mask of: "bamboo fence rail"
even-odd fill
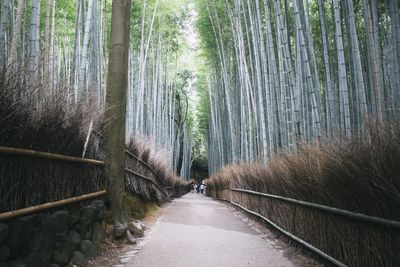
[[[43,158],[56,160],[72,162],[79,163],[83,163],[101,166],[105,165],[103,161],[102,161],[90,159],[86,159],[77,157],[67,156],[58,154],[43,152],[36,151],[32,150],[16,148],[0,146],[0,154],[16,155],[21,156],[26,156]]]
[[[137,156],[133,154],[133,153],[128,150],[125,150],[125,153],[134,158],[143,165],[145,166],[155,174],[156,173],[154,169],[144,161]]]
[[[106,194],[105,190],[97,192],[88,194],[87,194],[80,196],[70,198],[53,202],[51,202],[39,205],[26,208],[13,211],[6,212],[0,214],[0,221],[3,220],[14,218],[34,213],[53,208],[67,205],[83,201],[100,197]]]
[[[269,194],[248,190],[234,188],[230,188],[230,190],[238,192],[246,193],[259,196],[268,198],[275,199],[314,209],[320,210],[326,212],[336,215],[343,216],[351,219],[379,225],[384,226],[400,229],[400,221],[391,220],[373,216],[363,214],[350,211],[313,203],[298,200],[284,197],[275,195]]]
[[[312,251],[317,254],[324,259],[331,263],[335,266],[341,267],[345,267],[348,266],[344,264],[336,259],[332,257],[315,247],[303,240],[294,235],[280,227],[272,221],[265,217],[240,205],[231,201],[229,201],[231,204],[255,216],[265,221],[274,228],[288,237],[294,240]]]
[[[147,163],[134,154],[128,150],[125,150],[125,153],[135,159],[144,166],[150,170],[158,181],[161,182],[162,180],[158,175],[156,171]]]
[[[154,180],[150,178],[135,172],[129,169],[125,168],[125,171],[137,177],[141,178],[150,182],[159,190],[165,195],[168,197],[168,195],[163,188],[160,187]]]

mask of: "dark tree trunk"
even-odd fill
[[[124,202],[126,197],[124,175],[125,132],[126,108],[126,92],[127,90],[129,43],[130,30],[129,25],[130,20],[131,0],[114,0],[112,8],[111,39],[111,46],[109,60],[109,68],[107,84],[106,111],[106,120],[107,124],[104,138],[106,157],[105,161],[107,184],[107,198],[110,203],[113,216],[114,224],[123,224],[127,222],[127,217]]]
[[[178,140],[180,144],[179,149],[179,154],[177,164],[177,175],[180,176],[183,162],[184,146],[184,133],[183,128],[182,126],[180,132],[179,136],[179,140]]]

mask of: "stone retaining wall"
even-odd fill
[[[102,200],[95,200],[88,204],[76,204],[27,216],[0,222],[0,267],[55,267],[79,265],[87,258],[96,256],[100,250],[101,243],[105,237],[106,231],[105,216],[106,218],[106,209]]]

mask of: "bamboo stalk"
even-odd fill
[[[84,159],[76,157],[68,156],[63,155],[37,151],[24,149],[0,146],[0,154],[6,154],[13,155],[26,156],[44,158],[48,159],[52,159],[62,161],[66,161],[78,163],[83,163],[102,166],[104,162],[96,160],[90,159]]]
[[[97,192],[88,194],[80,196],[57,201],[30,207],[13,211],[6,212],[0,214],[0,221],[3,220],[19,217],[30,214],[38,212],[52,208],[63,206],[82,201],[95,198],[102,196],[106,194],[105,190]]]
[[[241,189],[231,188],[232,191],[240,192],[269,198],[276,199],[310,208],[324,211],[329,213],[346,217],[352,219],[369,223],[371,223],[387,227],[400,228],[400,222],[398,221],[385,219],[383,218],[371,216],[360,213],[358,213],[331,207],[319,204],[307,202],[289,198],[264,193]]]
[[[87,148],[89,141],[90,137],[93,127],[93,121],[91,121],[90,124],[88,132],[84,146],[84,149],[82,154],[82,158],[84,158],[86,153]]]

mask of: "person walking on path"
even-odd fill
[[[190,186],[190,190],[193,194],[194,192],[194,188],[195,184],[192,182]]]
[[[206,185],[202,184],[200,186],[201,193],[204,194],[204,190],[205,186]]]

